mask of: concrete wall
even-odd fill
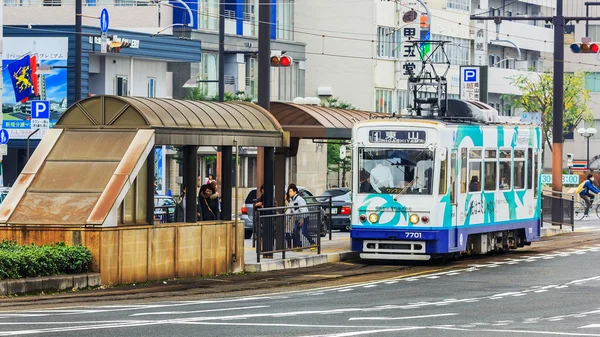
[[[294,180],[294,174],[291,175],[290,182],[307,188],[316,195],[320,195],[326,189],[327,163],[327,159],[326,144],[316,144],[311,141],[313,140],[301,140],[297,156],[295,159],[295,163],[296,171]]]
[[[52,228],[39,226],[0,228],[0,240],[5,239],[16,241],[20,244],[34,243],[38,245],[62,242],[72,245],[81,244],[89,248],[92,253],[91,271],[100,272],[103,285],[113,285],[142,282],[172,278],[179,278],[216,275],[232,271],[243,271],[244,252],[243,243],[243,223],[236,232],[233,222],[224,222],[212,223],[208,222],[192,224],[177,223],[148,226],[126,226],[114,228]],[[234,253],[238,262],[233,261]]]

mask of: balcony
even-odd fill
[[[74,12],[75,0],[4,0],[4,25],[21,25],[25,24],[40,25],[75,25],[75,16]],[[140,29],[157,28],[159,20],[159,6],[146,0],[83,0],[83,14],[87,16],[98,17],[105,6],[110,12],[110,28]],[[165,27],[173,23],[173,9],[169,6],[160,6],[160,27]],[[83,16],[83,25],[97,26],[99,20]],[[113,8],[118,6],[118,10]],[[27,18],[26,22],[22,18]]]
[[[509,40],[517,45],[521,50],[531,50],[549,53],[553,53],[554,49],[554,42],[553,29],[528,25],[517,22],[503,21],[500,26],[500,39]],[[496,24],[492,21],[486,21],[488,33],[488,38],[490,41],[496,39]]]

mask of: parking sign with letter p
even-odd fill
[[[41,119],[47,119],[49,118],[50,110],[50,102],[48,101],[35,100],[31,101],[31,110],[32,118]]]
[[[478,69],[474,67],[469,68],[465,67],[466,68],[462,68],[462,82],[466,82],[464,83],[471,82],[479,82]]]

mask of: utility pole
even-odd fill
[[[470,15],[470,20],[485,20],[500,23],[504,20],[509,21],[519,21],[542,20],[548,22],[552,22],[554,26],[554,48],[553,109],[553,119],[552,134],[553,138],[552,157],[552,186],[553,192],[558,192],[562,193],[562,168],[563,146],[564,139],[563,130],[564,85],[564,28],[566,23],[570,21],[600,21],[600,17],[567,17],[563,16],[563,0],[557,0],[556,13],[554,16],[545,17],[533,16],[521,16],[517,17],[507,16],[486,16]],[[562,223],[562,210],[560,197],[553,198],[552,207],[552,222]]]
[[[225,54],[224,50],[225,40],[224,38],[225,34],[225,4],[224,0],[221,0],[219,7],[219,53],[218,60],[219,64],[218,84],[218,101],[223,103],[224,99],[224,74],[225,70],[224,64],[225,64],[224,60]]]
[[[75,37],[75,74],[74,93],[75,91],[74,103],[81,99],[81,89],[82,81],[81,83],[82,71],[82,10],[82,0],[76,0],[75,5]]]

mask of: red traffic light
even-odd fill
[[[271,66],[276,67],[288,67],[292,65],[293,61],[293,60],[290,56],[284,55],[282,56],[272,56],[270,60],[271,60]]]
[[[289,67],[292,63],[292,58],[288,56],[282,56],[280,59],[280,65],[283,67]]]
[[[579,43],[573,43],[575,44],[571,44],[570,49],[571,49],[573,53],[598,53],[600,50],[600,45],[597,43],[583,43],[577,44]]]

